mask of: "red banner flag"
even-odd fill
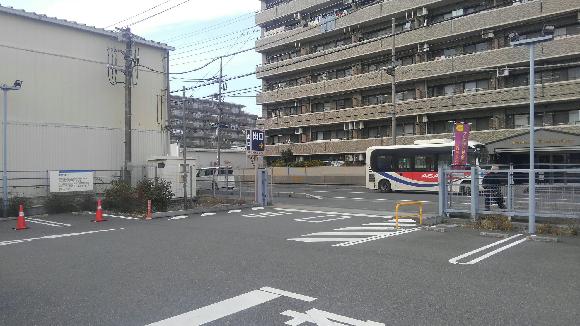
[[[455,141],[453,155],[453,161],[452,165],[455,167],[467,166],[468,160],[468,145],[470,130],[470,124],[461,122],[456,122],[454,126],[454,137]]]

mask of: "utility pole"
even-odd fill
[[[396,22],[395,24],[395,19],[393,16],[392,21],[392,49],[391,54],[392,52],[391,60],[392,74],[391,72],[392,80],[392,85],[391,89],[392,103],[392,145],[396,145],[397,128],[396,117],[396,76],[395,72],[396,68],[396,57],[395,28]]]
[[[186,136],[186,95],[185,97],[186,87],[183,85],[182,92],[183,109],[182,114],[182,144],[183,166],[183,210],[187,209],[188,204],[187,195],[187,159]]]
[[[131,184],[131,173],[129,169],[132,159],[132,137],[131,133],[132,127],[132,105],[131,100],[132,94],[133,72],[133,58],[132,54],[133,50],[133,40],[131,31],[129,27],[123,29],[122,34],[126,44],[124,55],[125,65],[125,72],[124,70],[125,80],[124,84],[125,90],[125,127],[124,134],[125,132],[124,153],[124,181]]]
[[[219,80],[218,103],[218,108],[219,112],[218,113],[217,136],[217,163],[218,169],[221,165],[221,123],[223,111],[222,104],[222,100],[223,78],[223,57],[220,57],[220,65]]]

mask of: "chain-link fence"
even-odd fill
[[[529,185],[530,169],[519,169],[473,168],[469,170],[444,170],[440,172],[443,177],[440,181],[440,203],[444,206],[439,210],[445,214],[456,213],[466,213],[475,216],[482,214],[499,214],[527,217],[529,213]],[[558,169],[534,169],[536,187],[535,196],[533,200],[537,217],[580,218],[580,168],[560,168]]]

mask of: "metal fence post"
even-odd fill
[[[479,170],[478,167],[472,167],[471,170],[471,208],[470,212],[471,218],[473,221],[477,220],[478,209],[479,202],[478,204],[479,194],[479,184],[478,179],[479,173],[478,175]]]
[[[508,212],[513,212],[514,207],[513,206],[513,164],[510,164],[510,168],[508,172],[507,185],[507,204]]]
[[[438,170],[439,194],[438,212],[441,217],[445,216],[446,206],[446,184],[445,180],[446,180],[445,170],[444,166],[439,166]]]

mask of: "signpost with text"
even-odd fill
[[[268,188],[267,171],[263,168],[259,168],[259,160],[263,157],[265,148],[265,132],[262,130],[251,129],[246,131],[246,153],[250,158],[253,163],[255,170],[255,201],[263,206],[268,204],[268,195],[269,193]]]

